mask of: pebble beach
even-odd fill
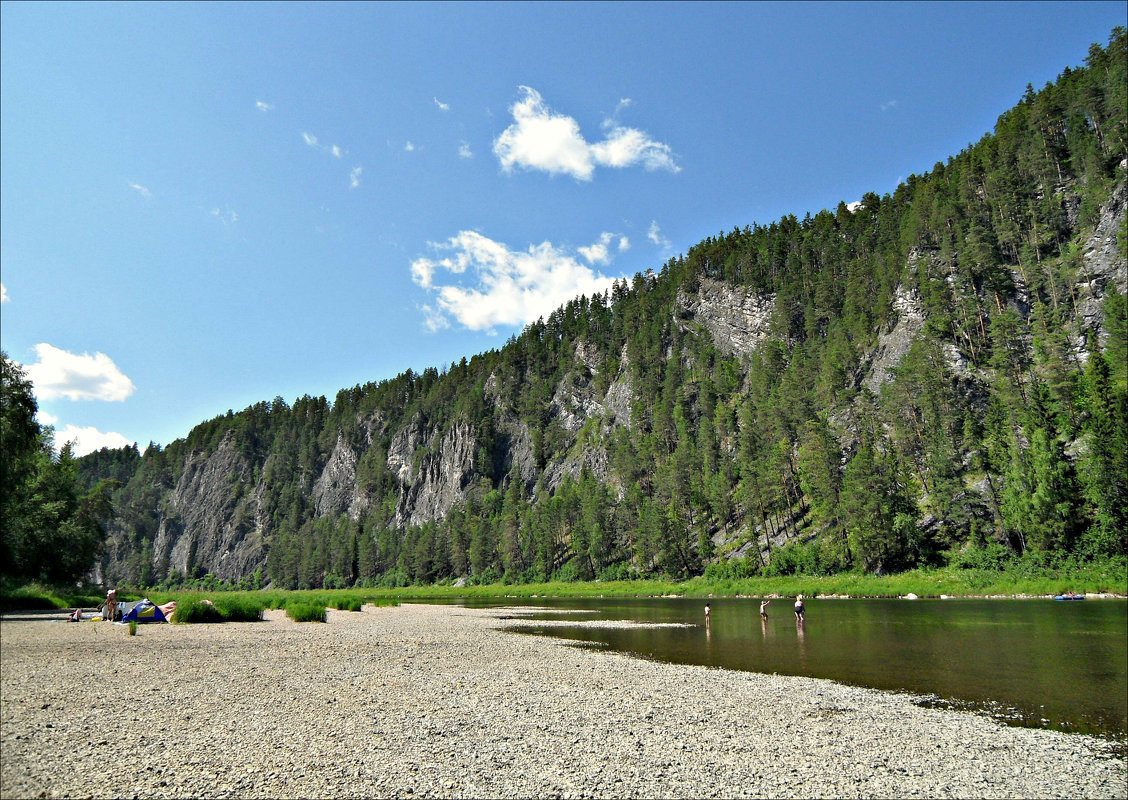
[[[327,624],[291,622],[281,611],[268,611],[263,622],[214,625],[143,625],[130,637],[128,627],[105,622],[65,623],[65,613],[6,615],[0,625],[0,797],[125,798],[627,797],[908,798],[1128,798],[1128,773],[1123,752],[1100,738],[1007,726],[982,715],[918,706],[911,695],[874,691],[821,680],[658,663],[507,630],[521,625],[519,610],[407,604],[329,613]]]

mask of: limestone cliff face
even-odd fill
[[[166,561],[170,567],[186,573],[198,566],[222,579],[238,579],[263,565],[265,560],[261,531],[255,520],[260,500],[252,489],[247,459],[237,449],[232,436],[228,435],[208,457],[188,457],[180,477],[168,500],[170,512],[161,522],[154,545],[154,563]]]
[[[1128,203],[1128,186],[1122,184],[1102,208],[1098,224],[1082,249],[1082,263],[1077,282],[1077,315],[1084,321],[1073,342],[1075,351],[1084,359],[1085,350],[1084,331],[1094,330],[1103,346],[1108,337],[1108,331],[1105,326],[1102,305],[1110,286],[1115,286],[1119,294],[1128,294],[1128,265],[1124,256],[1118,252],[1116,242],[1118,231],[1124,223],[1125,208]],[[1121,162],[1122,169],[1128,167],[1128,161]]]
[[[876,348],[870,353],[861,383],[875,395],[879,394],[882,386],[892,378],[891,373],[901,362],[924,327],[925,318],[916,293],[899,285],[895,292],[892,305],[895,322],[880,334]]]
[[[701,325],[710,332],[717,348],[727,355],[750,356],[767,335],[775,305],[775,295],[759,295],[740,287],[734,287],[708,279],[702,279],[696,295],[678,294],[678,304],[688,318]]]
[[[454,504],[465,500],[465,492],[474,474],[477,442],[473,429],[465,423],[455,423],[445,433],[425,428],[414,420],[405,430],[395,436],[388,458],[388,465],[398,477],[399,491],[393,525],[399,526],[416,525],[443,518]]]
[[[338,435],[337,442],[329,459],[313,487],[313,495],[315,514],[320,517],[346,514],[355,521],[368,506],[368,497],[359,490],[357,483],[357,455],[342,433]]]

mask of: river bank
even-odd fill
[[[503,630],[521,610],[408,605],[329,613],[328,624],[293,623],[276,610],[263,623],[143,626],[130,638],[127,627],[98,622],[68,624],[40,615],[7,616],[0,625],[0,755],[3,797],[531,797],[1128,797],[1125,761],[1102,739],[1005,726],[981,716],[919,707],[909,695],[876,692],[818,680],[655,663]]]

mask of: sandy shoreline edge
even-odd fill
[[[142,627],[134,638],[125,627],[101,623],[57,624],[53,618],[3,618],[0,627],[0,796],[10,797],[1128,797],[1126,764],[1103,740],[1051,731],[1012,728],[978,715],[918,707],[911,697],[809,679],[657,663],[504,630],[506,609],[414,604],[330,613],[328,625],[293,623],[280,612],[268,612],[265,623]]]

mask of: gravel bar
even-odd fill
[[[280,611],[267,611],[265,622],[212,625],[142,625],[132,638],[127,627],[103,622],[64,623],[61,615],[9,615],[0,624],[0,796],[81,798],[602,797],[854,797],[1077,798],[1128,797],[1125,757],[1109,742],[1087,736],[1009,727],[982,715],[917,706],[910,695],[855,688],[823,680],[659,663],[504,630],[515,611],[409,604],[330,613],[326,624],[292,622]]]

